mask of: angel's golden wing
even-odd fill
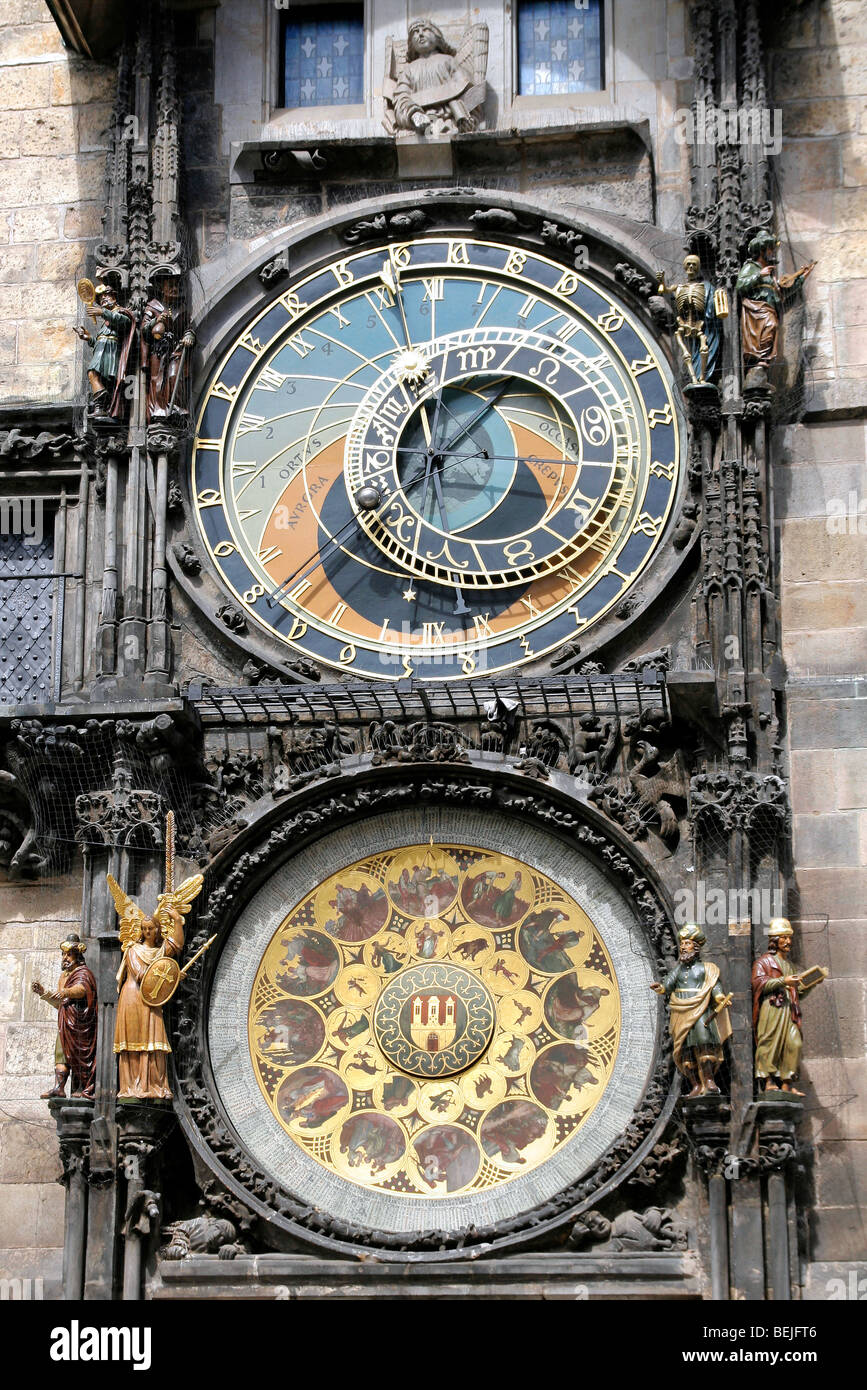
[[[112,895],[119,920],[119,934],[123,952],[131,945],[141,941],[141,925],[145,914],[124,891],[111,874],[107,874],[107,882]]]
[[[167,908],[172,908],[185,917],[189,911],[194,900],[201,890],[203,883],[203,875],[197,874],[187,879],[177,888],[159,895],[156,917],[163,926],[161,914]]]

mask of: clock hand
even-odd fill
[[[409,350],[413,350],[414,344],[409,330],[399,273],[399,269],[395,266],[391,251],[389,251],[389,258],[383,262],[380,272],[380,280],[393,296],[398,305],[406,344]],[[433,430],[429,429],[426,416],[422,417],[429,453],[432,447],[432,437],[436,438],[439,413],[442,407],[456,424],[461,424],[443,401],[443,391],[441,386],[437,393]],[[481,411],[476,413],[455,438],[462,438],[486,409],[487,405]],[[425,476],[425,501],[427,496],[429,468]],[[499,398],[500,392],[494,396],[488,404]]]
[[[439,402],[446,413],[457,427],[461,427],[462,423],[460,419],[452,412],[442,399],[442,392],[440,392]],[[480,456],[487,457],[487,451],[478,445],[478,442],[470,437],[470,441],[480,452]],[[437,449],[437,454],[442,456],[446,449]]]
[[[455,451],[449,449],[448,444],[438,448],[434,442],[437,436],[440,411],[443,410],[458,427],[460,432],[449,443],[464,436],[478,417],[478,411],[466,427],[444,402],[444,388],[440,387],[435,397],[435,407],[433,425],[429,424],[426,407],[429,401],[418,409],[427,448],[427,460],[424,475],[424,493],[420,512],[424,515],[429,489],[430,464],[435,459],[440,459]],[[488,452],[470,437],[470,441],[477,449],[476,455],[459,454],[458,458],[489,458]],[[396,448],[395,453],[406,453],[417,455],[421,451],[416,447],[405,446]],[[405,493],[413,483],[409,483],[403,488]],[[418,539],[418,528],[416,534],[416,544]]]
[[[428,421],[426,408],[424,404],[420,408],[420,417],[427,446],[423,481],[424,485],[421,506],[418,510],[418,520],[416,526],[414,549],[417,550],[427,502],[431,472],[434,456],[432,445],[432,431]],[[438,401],[435,417],[434,428],[436,428],[436,419],[440,402]]]
[[[380,273],[380,280],[391,293],[395,299],[398,305],[406,342],[407,348],[412,349],[413,345],[408,326],[399,275],[392,258],[390,250],[388,259],[384,261]]]
[[[329,537],[318,547],[287,577],[278,586],[266,599],[268,607],[274,607],[278,599],[295,579],[300,582],[315,570],[329,546],[337,545],[347,531],[358,526],[361,518],[355,513],[334,535]],[[391,496],[383,499],[375,487],[370,487],[370,493],[375,494],[376,500],[371,499],[367,506],[362,506],[362,511],[371,511],[376,513],[375,519],[381,519],[383,513],[392,503]],[[406,483],[402,489],[405,494],[416,485],[425,479],[427,467]],[[441,469],[441,473],[458,466],[471,456],[459,455],[453,463],[447,464]],[[367,489],[361,488],[357,497]]]
[[[454,445],[470,431],[476,423],[505,393],[513,383],[513,378],[506,378],[497,389],[457,432],[443,446],[438,452],[444,453],[450,451]]]
[[[437,505],[440,515],[442,528],[448,535],[449,527],[442,486],[441,475],[443,461],[439,452],[434,450],[433,441],[435,435],[440,406],[442,405],[442,392],[440,392],[435,413],[433,430],[429,427],[425,405],[421,407],[420,414],[423,430],[428,445],[425,481],[425,493],[416,533],[416,550],[418,546],[418,539],[427,498],[430,477],[432,476]],[[455,582],[456,607],[454,611],[456,615],[464,615],[470,611],[465,602],[462,590],[459,583]]]
[[[266,599],[267,605],[271,608],[275,607],[278,600],[293,582],[297,579],[299,583],[309,576],[314,570],[318,568],[325,551],[332,545],[337,545],[341,537],[351,528],[358,524],[358,516],[354,514],[337,532],[330,536],[289,575],[278,586]],[[305,565],[312,561],[302,575],[301,572]]]
[[[436,439],[439,419],[441,409],[445,409],[448,414],[451,414],[443,400],[444,391],[442,386],[439,387],[436,398],[433,423],[428,441],[429,448],[432,448],[432,441]]]
[[[481,449],[477,454],[467,454],[443,448],[436,450],[436,456],[443,458],[453,456],[459,460],[463,459],[470,460],[477,458],[483,458],[489,461],[500,461],[524,463],[534,463],[550,465],[568,464],[578,466],[583,460],[567,458],[543,458],[533,455],[520,456],[516,455],[492,455]],[[419,448],[399,447],[394,451],[400,453],[419,454]]]
[[[438,466],[433,467],[432,474],[435,494],[443,531],[449,534],[449,528],[441,482],[441,461],[437,459]],[[462,615],[470,611],[464,601],[463,593],[459,583],[455,582],[454,586],[457,601],[455,611],[455,615]],[[460,577],[453,574],[454,579]]]
[[[391,293],[398,305],[407,349],[411,352],[415,350],[412,338],[409,330],[399,273],[399,269],[395,266],[391,251],[389,251],[389,258],[383,262],[380,272],[380,280]],[[443,391],[441,385],[435,397],[436,403],[432,431],[429,426],[425,407],[421,412],[429,456],[431,452],[431,438],[436,436],[440,409],[443,404]],[[425,501],[427,496],[427,484],[430,470],[427,466],[425,473]]]
[[[441,462],[439,455],[435,453],[432,445],[433,433],[428,421],[426,408],[423,404],[420,409],[420,418],[428,447],[427,451],[424,481],[424,493],[416,529],[415,549],[418,550],[418,542],[425,510],[431,477],[433,478],[434,490],[444,532],[449,530],[440,474]],[[455,587],[456,601],[455,615],[461,615],[470,611],[464,601],[461,587],[456,582]],[[434,419],[434,431],[436,426],[440,399]]]

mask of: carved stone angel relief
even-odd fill
[[[429,20],[419,19],[411,22],[406,43],[388,37],[386,45],[386,69],[383,87],[386,109],[384,124],[389,134],[405,133],[436,139],[476,130],[482,127],[489,37],[487,25],[478,22],[464,29],[455,47],[449,43],[440,29]]]

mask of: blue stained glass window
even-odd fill
[[[363,64],[364,55],[363,4],[294,8],[284,16],[283,45],[283,103],[285,107],[322,106],[361,104],[364,99]]]
[[[543,96],[601,90],[603,86],[602,18],[602,0],[518,0],[517,19],[518,63],[518,92],[523,95]]]

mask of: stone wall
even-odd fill
[[[770,66],[772,103],[782,109],[782,151],[777,170],[782,204],[782,269],[816,258],[818,263],[807,286],[807,395],[803,422],[779,432],[774,496],[780,545],[783,640],[788,679],[789,738],[794,818],[795,893],[789,907],[799,932],[796,960],[829,966],[832,979],[805,1001],[806,1104],[814,1150],[815,1213],[810,1232],[810,1257],[818,1262],[863,1259],[867,1241],[864,1223],[867,1125],[864,1080],[867,956],[867,550],[867,491],[867,277],[867,9],[856,0],[812,0],[777,12]],[[812,1280],[810,1297],[828,1297],[823,1279]]]
[[[0,361],[0,403],[27,402],[55,406],[80,398],[83,380],[78,364],[82,348],[71,328],[77,319],[76,280],[84,271],[88,246],[98,236],[101,224],[106,141],[116,69],[67,54],[43,0],[5,0],[0,25]]]

